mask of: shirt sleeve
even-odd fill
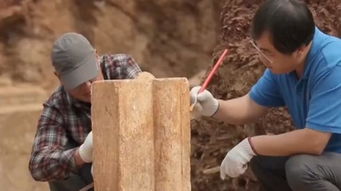
[[[109,79],[132,79],[136,78],[141,71],[140,67],[139,66],[135,60],[130,56],[125,54],[117,54],[113,55],[107,55],[103,56],[103,59],[105,63],[106,67],[106,77],[107,75]]]
[[[70,173],[76,171],[76,165],[74,159],[74,154],[77,148],[70,149],[66,149],[65,147],[67,140],[65,129],[63,126],[63,122],[61,114],[58,110],[53,107],[48,106],[44,103],[44,108],[42,114],[38,123],[38,127],[36,135],[34,141],[32,150],[31,157],[29,164],[29,169],[33,178],[39,181],[48,181],[62,179],[69,177]]]
[[[253,100],[260,105],[268,107],[275,107],[284,106],[285,104],[282,97],[279,89],[279,85],[277,84],[275,79],[273,75],[270,70],[266,69],[263,75],[258,81],[252,88],[250,92],[250,96],[252,100]]]
[[[306,126],[312,129],[334,133],[341,133],[341,76],[340,78],[341,70],[341,66],[335,66],[330,72],[319,76],[316,81],[314,86],[311,91],[311,97],[309,103],[309,108],[308,115],[306,121]]]

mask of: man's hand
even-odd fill
[[[88,163],[92,162],[92,155],[93,145],[93,141],[92,130],[87,136],[83,144],[80,146],[78,151],[79,151],[80,158],[85,162]]]
[[[200,86],[195,86],[197,87],[192,88],[190,92],[191,100],[192,105],[196,98],[197,100],[197,102],[194,108],[194,112],[197,112],[204,116],[211,116],[215,114],[219,108],[219,104],[218,100],[213,97],[213,96],[209,91],[205,90],[202,92],[198,94],[199,90],[200,90]]]
[[[245,172],[247,168],[247,164],[251,159],[252,157],[256,155],[252,149],[249,138],[246,138],[228,152],[220,166],[220,173],[221,179],[223,179],[224,180],[226,176],[234,177],[238,177],[239,176]]]

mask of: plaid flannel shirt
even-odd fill
[[[59,87],[50,97],[47,101],[43,104],[44,108],[40,117],[29,164],[29,169],[32,175],[35,180],[44,181],[59,180],[69,177],[70,173],[78,171],[74,159],[74,154],[77,149],[84,141],[88,133],[92,130],[90,112],[91,104],[87,103],[81,102],[73,98],[65,91],[63,87]],[[117,54],[115,55],[105,55],[100,58],[100,65],[103,73],[104,79],[132,79],[136,77],[141,70],[132,57],[124,54]]]

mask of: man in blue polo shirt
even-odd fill
[[[199,87],[194,87],[191,91],[192,101],[196,96],[198,101],[194,111],[206,116],[210,116],[232,124],[241,124],[254,121],[265,114],[270,107],[286,106],[291,114],[296,130],[278,135],[265,135],[246,138],[228,152],[220,167],[221,178],[223,179],[227,176],[236,177],[244,173],[249,162],[253,171],[266,190],[320,191],[325,190],[332,191],[341,189],[341,39],[324,34],[316,27],[311,13],[304,2],[296,0],[268,0],[258,9],[252,23],[252,39],[251,43],[259,53],[261,60],[267,68],[262,76],[247,95],[229,100],[219,100],[214,98],[210,92],[206,91],[198,94]]]

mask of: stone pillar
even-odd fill
[[[92,113],[94,144],[94,183],[96,191],[186,191],[190,191],[190,126],[189,103],[189,87],[186,78],[176,78],[154,79],[149,76],[133,80],[117,80],[98,82],[93,85],[92,106]]]

